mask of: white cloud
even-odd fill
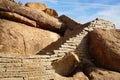
[[[39,2],[49,3],[56,4],[58,3],[58,0],[39,0]]]
[[[58,0],[16,0],[14,1],[19,2],[20,1],[24,4],[28,2],[41,2],[46,3],[57,4],[58,2]]]
[[[120,4],[119,4],[117,5],[116,5],[105,8],[104,9],[99,11],[94,15],[91,17],[101,17],[101,18],[109,20],[113,22],[114,24],[115,22],[116,28],[119,28],[120,30]]]
[[[74,7],[71,7],[71,9],[64,11],[62,11],[61,9],[60,14],[65,14],[69,16],[73,16],[71,17],[74,18],[77,20],[84,22],[84,23],[92,20],[98,17],[99,18],[101,18],[112,21],[114,24],[115,22],[116,27],[120,29],[120,4],[114,5],[108,5],[104,4],[92,3],[93,4],[89,3],[80,3],[76,4],[76,3],[74,4],[73,2]],[[72,5],[64,5],[63,4],[64,8],[71,6]],[[95,12],[94,10],[95,8]],[[91,15],[90,13],[91,11]]]
[[[92,20],[98,17],[101,18],[109,20],[115,23],[117,27],[118,28],[120,29],[120,4],[115,3],[116,0],[112,1],[114,0],[107,0],[93,1],[93,3],[88,0],[81,1],[77,0],[63,0],[65,1],[59,0],[33,0],[36,2],[42,2],[48,4],[49,4],[50,7],[55,9],[60,15],[65,14],[76,20],[84,23]],[[27,2],[34,1],[32,0],[23,0],[21,1]],[[114,4],[115,5],[111,4],[110,6],[109,2],[110,3],[113,2]]]

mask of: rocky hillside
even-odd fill
[[[23,6],[21,2],[18,3],[13,0],[0,0],[0,80],[120,80],[120,63],[119,65],[120,57],[120,30],[116,29],[115,28],[115,24],[109,21],[103,19],[97,18],[96,19],[84,24],[77,22],[69,17],[65,15],[62,15],[58,16],[58,14],[54,9],[48,8],[46,4],[38,2],[29,2],[24,5]]]

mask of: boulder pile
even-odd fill
[[[97,18],[94,20],[87,23],[82,24],[72,19],[65,15],[61,15],[59,16],[56,10],[47,7],[47,5],[43,3],[37,2],[29,2],[24,5],[23,6],[21,2],[18,3],[13,0],[0,0],[0,80],[120,80],[120,63],[119,65],[120,57],[120,31],[119,29],[115,29],[115,24],[109,21],[103,19]]]

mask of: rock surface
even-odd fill
[[[103,69],[95,67],[89,67],[86,71],[90,80],[120,80],[120,73],[116,72]]]
[[[37,26],[36,22],[30,19],[20,15],[16,13],[10,12],[0,11],[0,17],[6,19],[10,20],[21,23],[31,26],[36,27]]]
[[[120,71],[120,30],[115,30],[113,29],[109,30],[99,29],[95,29],[95,30],[89,33],[89,45],[90,55],[92,55],[95,60],[98,66],[99,65],[100,65],[106,68],[112,69],[113,70]]]
[[[55,10],[50,8],[47,8],[43,11],[46,13],[51,16],[56,17],[58,16],[58,14]]]
[[[14,22],[6,20],[0,19],[0,52],[7,53],[12,53],[24,55],[32,54],[36,54],[38,52],[42,49],[51,44],[51,43],[57,41],[60,36],[58,34],[48,31],[32,27],[19,23]]]
[[[82,72],[78,72],[74,75],[73,76],[73,80],[89,80],[87,76]]]
[[[39,11],[40,10],[44,10],[48,7],[43,3],[37,2],[29,2],[24,5],[33,9],[35,9]]]
[[[82,72],[77,72],[76,74],[71,77],[65,77],[58,74],[55,74],[55,79],[53,80],[90,80],[86,77],[88,76],[84,76],[86,75]]]
[[[115,25],[110,21],[109,21],[102,19],[97,18],[94,20],[84,24],[79,23],[65,15],[63,15],[59,17],[57,13],[54,9],[47,8],[45,4],[36,2],[30,2],[23,6],[21,2],[18,2],[18,3],[13,0],[0,0],[0,55],[0,80],[120,80],[120,73],[118,72],[114,72],[116,71],[120,71],[120,64],[119,66],[120,56],[119,54],[120,50],[120,39],[119,34],[120,36],[120,32],[119,30],[115,30]],[[95,57],[96,64],[93,63],[90,56],[91,54],[92,55],[94,59]],[[115,71],[110,71],[105,69],[99,68],[97,67],[109,68],[107,69],[115,70]],[[96,30],[97,32],[92,31],[96,28],[102,28]],[[88,45],[89,47],[90,51],[90,55],[88,54]],[[91,40],[88,40],[88,33],[89,31],[90,32],[89,39]],[[112,30],[100,30],[102,29],[114,29]],[[39,52],[39,55],[35,55],[35,54]],[[62,36],[60,37],[57,33],[58,33]],[[89,41],[90,47],[88,44],[88,41]]]
[[[78,56],[71,52],[69,53],[67,53],[63,58],[53,62],[52,65],[56,72],[57,73],[63,76],[67,76],[71,74],[74,69],[78,66],[79,62]]]
[[[56,18],[48,15],[42,11],[38,11],[30,8],[29,7],[21,6],[13,2],[6,0],[0,0],[0,9],[6,11],[17,13],[28,18],[33,20],[36,21],[36,22],[38,26],[36,27],[42,28],[53,31],[60,32],[59,30],[63,29],[65,27],[64,23],[61,22]]]
[[[80,32],[80,28],[82,27],[82,24],[79,23],[69,17],[65,15],[61,15],[60,17],[59,15],[59,19],[66,24],[66,30],[64,34],[64,37],[68,37],[69,35],[69,37],[77,33],[78,32]]]

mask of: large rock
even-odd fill
[[[48,7],[43,3],[37,2],[29,2],[24,5],[33,9],[40,10],[44,10]]]
[[[95,60],[96,64],[97,64],[106,68],[112,69],[113,70],[120,71],[120,30],[110,29],[112,30],[97,29],[95,29],[95,30],[89,33],[89,47],[90,55],[92,55]]]
[[[56,31],[54,32],[59,32],[60,33],[63,29],[65,27],[64,23],[60,22],[59,19],[56,18],[48,15],[42,11],[38,11],[34,9],[28,7],[22,6],[19,5],[15,3],[8,0],[0,0],[0,9],[6,11],[13,12],[19,14],[35,21],[36,21],[36,22],[38,26],[37,27],[43,28],[49,30]]]
[[[73,80],[89,80],[87,76],[82,72],[77,72],[77,73],[73,75]]]
[[[0,17],[5,19],[12,20],[16,22],[18,22],[31,26],[36,27],[36,22],[26,17],[20,15],[16,13],[3,11],[0,11]]]
[[[0,52],[7,53],[12,53],[25,55],[28,54],[36,54],[38,52],[42,49],[49,45],[53,42],[57,41],[60,36],[58,34],[48,31],[32,27],[19,23],[14,22],[2,19],[0,19]]]
[[[58,74],[55,74],[55,79],[53,80],[89,80],[87,76],[82,72],[78,72],[73,75],[74,76],[68,77],[62,76]]]
[[[110,71],[108,70],[95,67],[90,67],[86,69],[86,72],[90,80],[120,80],[120,73],[112,71]]]
[[[65,30],[64,37],[70,37],[75,35],[80,32],[80,31],[82,28],[82,24],[81,24],[76,21],[65,15],[61,15],[59,18],[62,22],[66,24],[66,29]]]
[[[47,8],[43,11],[46,13],[51,16],[56,17],[58,16],[58,14],[55,10],[50,8]]]
[[[55,70],[55,72],[63,76],[67,76],[71,74],[78,65],[79,64],[79,60],[77,56],[78,55],[76,55],[72,52],[67,53],[62,59],[57,60],[52,63],[52,65]],[[63,65],[64,65],[64,66],[63,67]]]
[[[57,74],[53,75],[55,76],[54,80],[89,80],[87,76],[82,72],[77,72],[77,73],[70,77],[61,76],[61,75]]]
[[[73,78],[72,77],[68,77],[62,76],[58,74],[55,73],[54,77],[55,75],[54,80],[73,80]]]

